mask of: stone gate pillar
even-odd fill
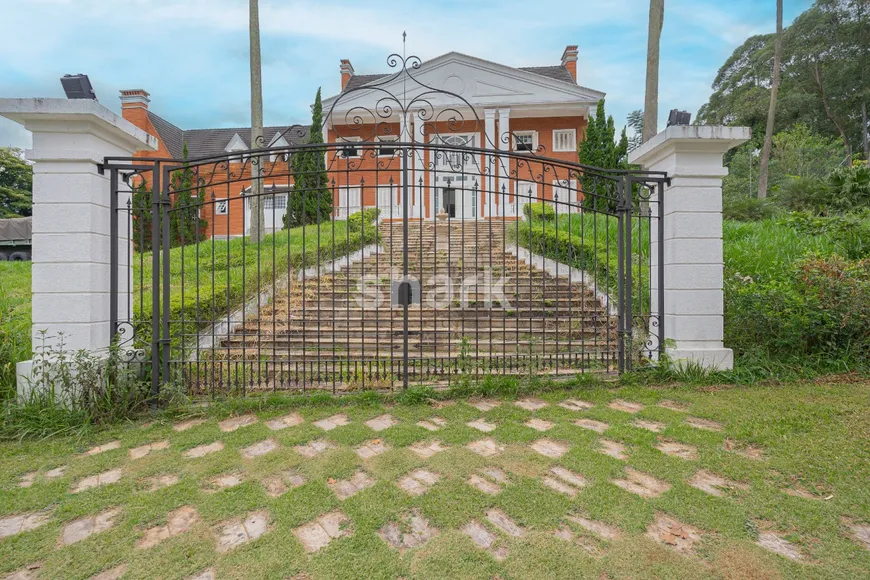
[[[651,250],[652,255],[653,305],[652,312],[657,313],[657,292],[664,291],[664,338],[669,356],[678,361],[694,361],[706,367],[723,370],[733,368],[733,352],[723,344],[724,325],[723,310],[722,179],[728,172],[723,166],[723,156],[726,151],[748,140],[752,133],[745,127],[698,126],[671,126],[629,154],[629,162],[650,171],[665,171],[672,183],[663,190],[664,262],[659,266],[657,258],[657,232],[653,232],[654,246]],[[658,289],[658,267],[664,268],[664,289]]]
[[[157,150],[157,140],[94,100],[45,98],[0,99],[0,114],[21,124],[32,133],[33,147],[25,155],[33,164],[32,326],[34,347],[38,346],[38,333],[45,330],[51,344],[62,331],[66,349],[72,351],[82,349],[99,352],[109,346],[112,332],[110,328],[110,175],[100,172],[105,156],[128,157],[139,150]],[[130,279],[129,246],[126,239],[119,239],[121,295],[118,304],[126,312],[126,280]],[[19,393],[30,377],[31,361],[18,364]],[[126,207],[126,200],[120,200],[120,207]]]

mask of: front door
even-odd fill
[[[437,210],[436,214],[443,211],[452,219],[477,219],[478,215],[477,209],[478,205],[477,202],[478,192],[474,189],[470,190],[450,185],[446,187],[441,187],[437,188]]]

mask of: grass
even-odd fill
[[[6,400],[15,393],[15,363],[30,359],[31,355],[31,262],[0,262],[0,401]]]
[[[357,250],[377,239],[377,230],[375,224],[366,224],[364,240],[360,232],[348,229],[346,221],[337,220],[317,226],[298,227],[268,235],[259,244],[247,238],[239,238],[228,241],[211,240],[171,249],[169,255],[170,318],[174,325],[185,319],[185,332],[192,331],[188,324],[195,321],[210,323],[222,319],[260,291],[282,286],[282,281],[293,271],[321,262],[325,262]],[[150,321],[152,309],[152,253],[148,252],[134,258],[134,318],[141,321]]]
[[[0,575],[39,562],[38,578],[82,579],[121,564],[128,564],[126,578],[188,578],[212,566],[218,578],[399,578],[859,578],[870,574],[870,552],[850,536],[850,523],[870,523],[866,486],[870,471],[870,383],[833,379],[792,384],[787,388],[760,386],[733,388],[579,386],[538,395],[551,405],[532,413],[506,402],[485,414],[461,401],[438,408],[415,401],[413,391],[386,407],[380,398],[362,395],[346,402],[310,397],[292,407],[290,399],[240,400],[187,411],[208,421],[184,432],[173,431],[168,415],[74,437],[0,444],[0,516],[47,510],[50,522],[34,530],[0,540]],[[493,507],[501,510],[527,531],[520,539],[495,532],[509,553],[503,562],[476,546],[460,531],[471,519],[486,524],[485,513]],[[376,532],[415,507],[439,533],[422,547],[401,552],[388,546]],[[293,530],[334,509],[349,517],[352,533],[311,556],[304,551]],[[261,509],[269,514],[269,529],[260,539],[223,554],[215,550],[221,524]],[[660,512],[701,530],[701,540],[685,555],[650,539],[644,531]],[[182,506],[194,506],[202,522],[151,549],[137,550],[134,545],[147,529],[165,523],[167,513]],[[122,509],[114,527],[71,546],[57,546],[64,524],[118,506]],[[672,485],[659,498],[643,499],[610,483],[624,475],[626,464]],[[590,484],[572,498],[549,489],[540,482],[554,463],[584,476]],[[749,486],[714,498],[685,484],[701,468]],[[604,437],[627,446],[626,462],[598,453],[598,434],[572,425],[581,416],[610,424]],[[511,480],[497,496],[485,495],[465,483],[469,476],[488,466],[501,468]],[[395,482],[417,467],[440,473],[441,479],[421,497],[410,497]],[[779,532],[805,556],[796,563],[755,545],[758,532]],[[306,483],[274,499],[266,494],[261,480],[292,468],[306,477]],[[329,480],[345,480],[363,468],[377,483],[341,502],[328,487]],[[607,542],[567,522],[570,513],[604,522],[620,530],[621,538]],[[71,495],[70,487],[84,477],[121,467],[122,481]],[[663,455],[654,448],[660,436],[697,447],[699,458],[689,461]],[[231,433],[220,432],[216,422],[230,412],[256,412],[260,422]],[[565,443],[571,450],[557,461],[535,454],[527,444],[543,437]],[[464,448],[465,444],[491,436],[506,450],[487,460]],[[305,460],[292,447],[317,439],[328,439],[336,448]],[[364,462],[352,448],[377,437],[392,449]],[[275,451],[254,459],[242,459],[239,450],[269,437],[279,445]],[[423,460],[406,448],[416,442],[437,440],[450,449]],[[263,422],[292,411],[302,414],[304,424],[271,432]],[[203,459],[184,460],[183,451],[220,439],[226,448]],[[726,440],[764,449],[764,461],[754,460],[723,449]],[[134,461],[128,458],[127,449],[165,439],[170,447]],[[325,433],[311,423],[337,413],[347,413],[350,424]],[[207,491],[213,478],[230,472],[241,476],[242,484],[222,491]],[[647,405],[636,417],[606,406],[617,397]],[[399,424],[376,434],[363,422],[389,412]],[[704,431],[685,425],[687,415],[721,422],[723,432]],[[148,493],[147,477],[177,474],[178,484]],[[555,404],[569,396],[595,403],[589,411],[571,412]],[[416,426],[416,421],[441,415],[447,425],[435,434]],[[635,417],[661,422],[666,429],[658,435],[631,425]],[[543,435],[523,425],[532,416],[554,423],[553,429]],[[465,425],[480,416],[498,427],[486,436]],[[121,449],[81,457],[84,450],[116,439]],[[563,524],[573,528],[577,543],[556,538],[552,532]],[[684,404],[686,413],[655,406],[664,398]],[[801,487],[819,500],[794,497],[782,491]],[[18,487],[21,475],[38,472],[31,488]],[[45,471],[67,465],[64,476],[46,480]]]

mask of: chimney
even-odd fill
[[[343,92],[348,83],[351,77],[354,76],[354,70],[350,60],[346,59],[342,59],[340,62],[341,80],[341,88]]]
[[[147,119],[148,115],[149,93],[143,89],[133,89],[129,90],[120,90],[120,94],[122,117],[145,131],[149,131]]]
[[[562,66],[566,68],[576,83],[577,81],[577,69],[578,47],[577,45],[568,45],[565,49],[562,56]]]

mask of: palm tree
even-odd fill
[[[782,0],[776,0],[776,31],[772,80],[770,101],[766,129],[765,138],[760,161],[758,195],[758,199],[766,199],[767,192],[769,159],[771,151],[777,98],[780,81],[780,70],[782,35],[783,4]]]
[[[657,133],[658,89],[660,41],[663,24],[664,6],[664,0],[650,0],[649,24],[645,97],[645,104],[643,122],[642,141],[646,142]]]

